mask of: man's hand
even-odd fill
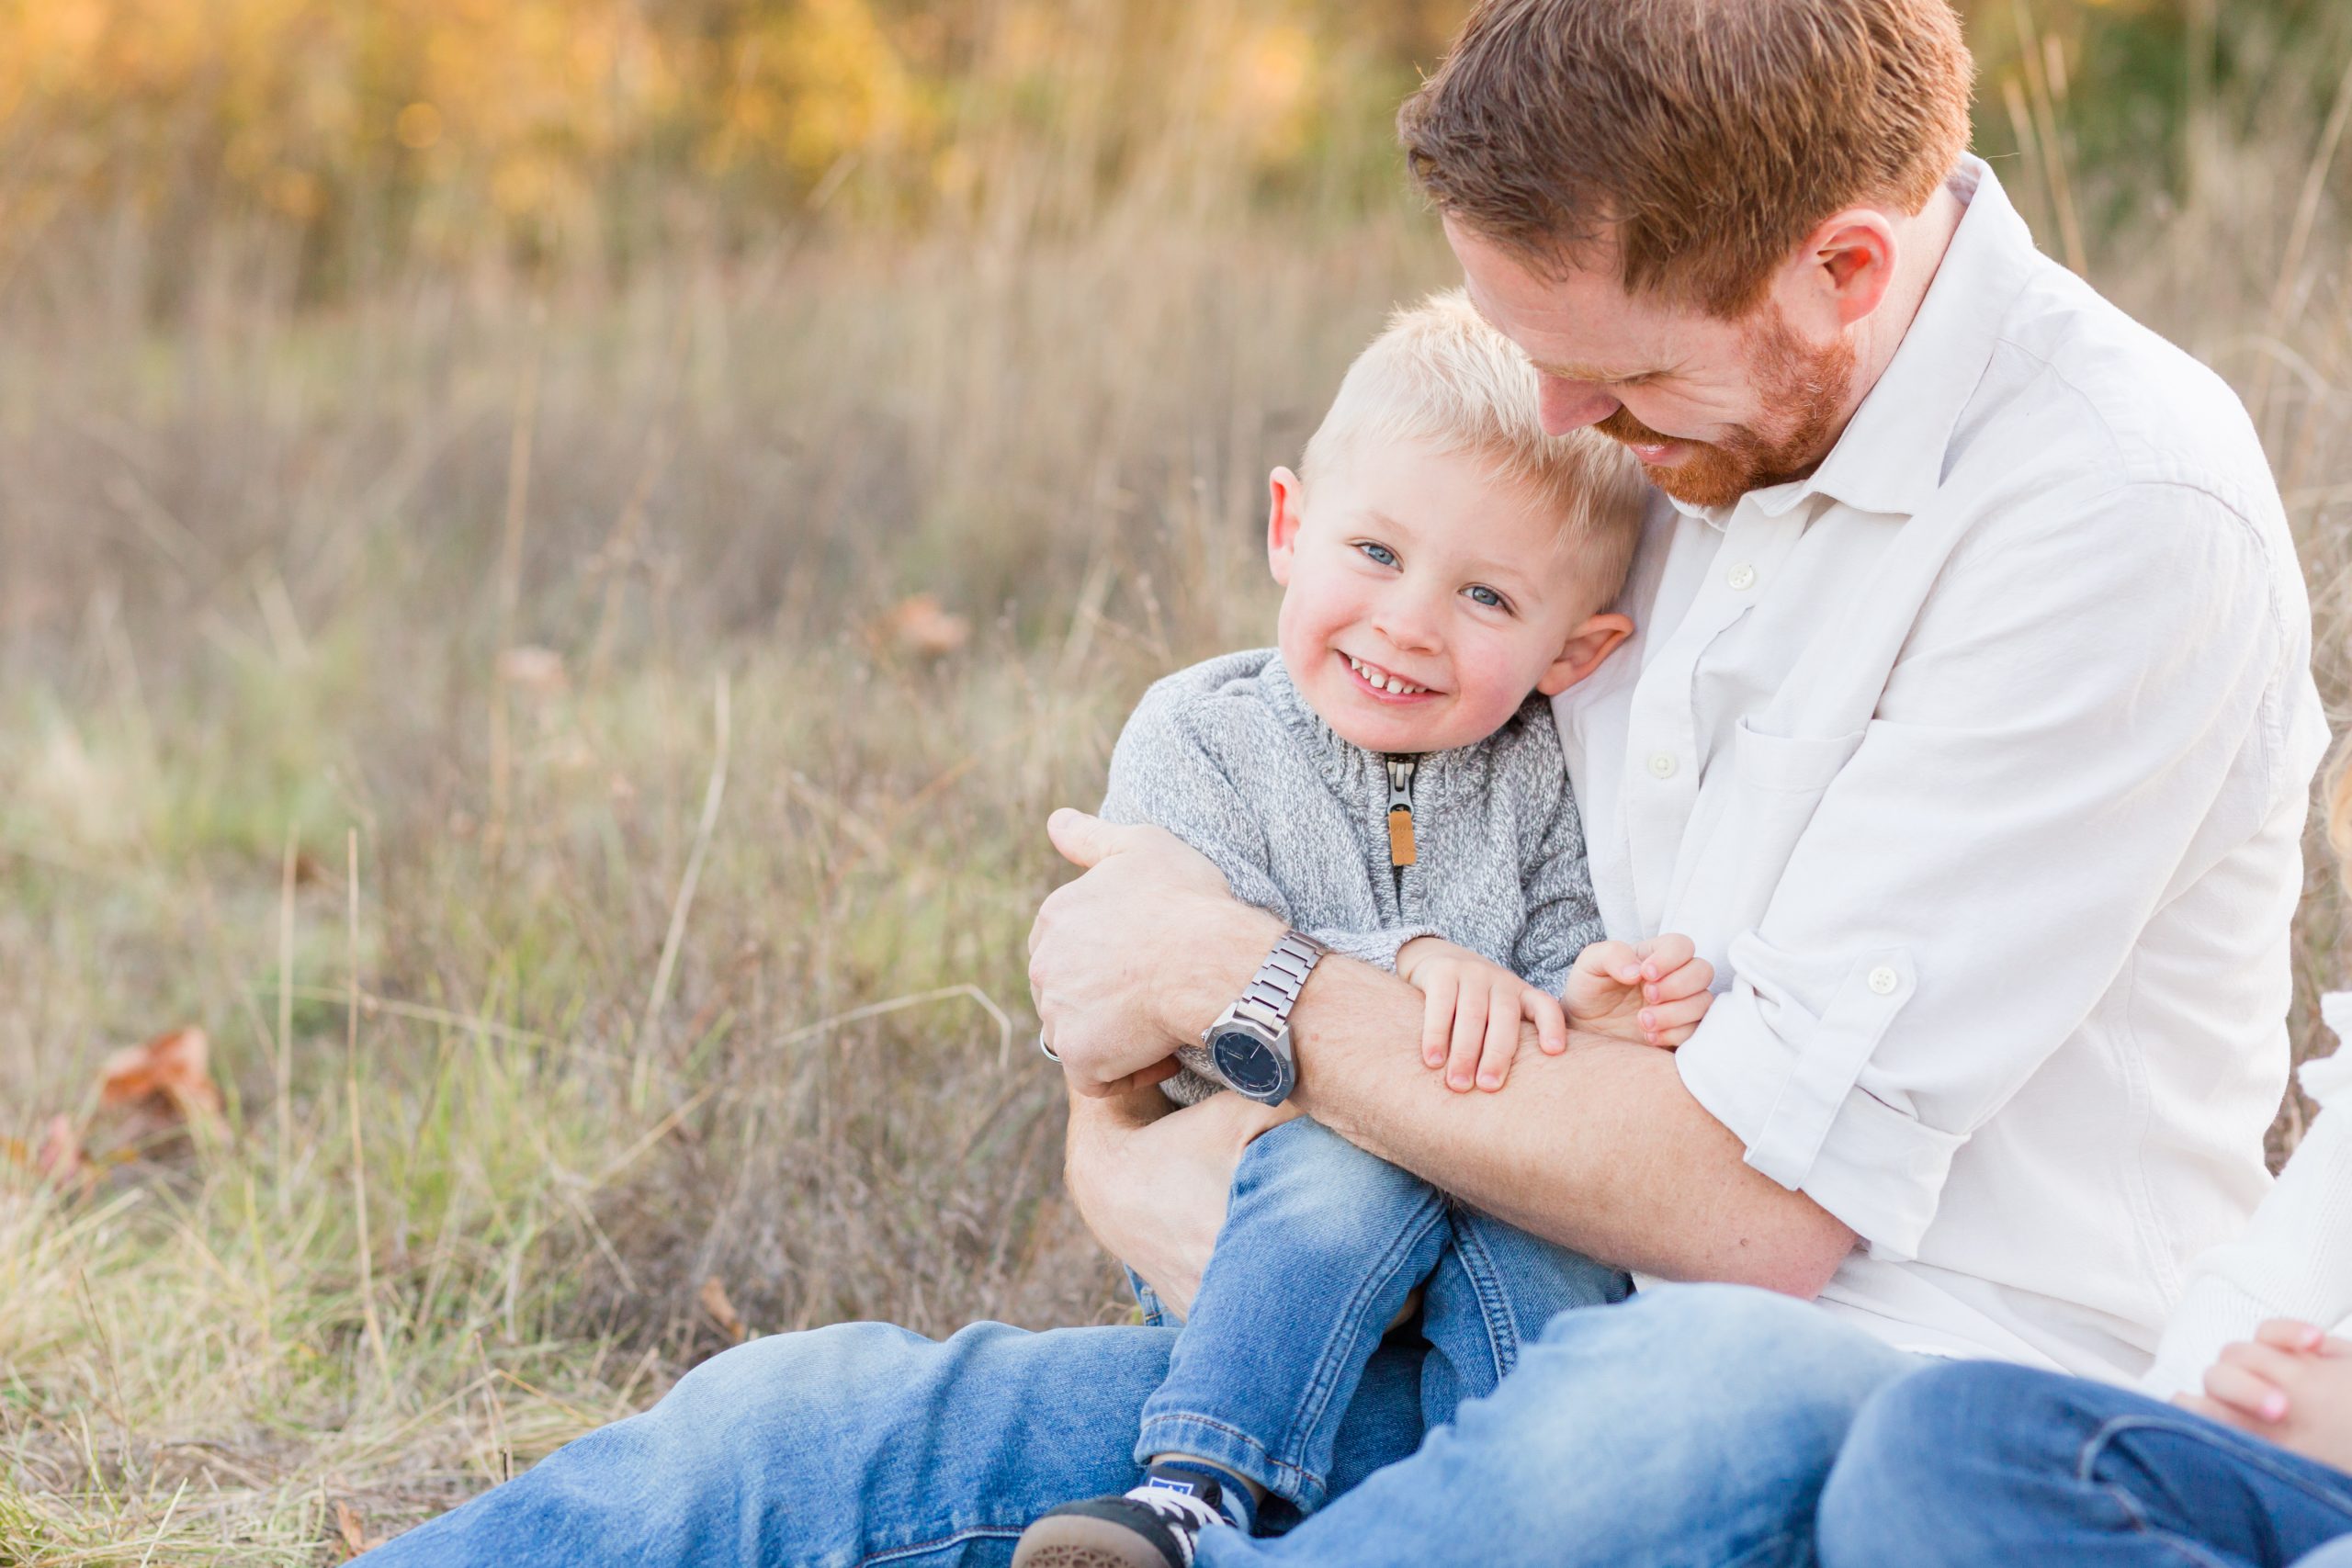
[[[1294,1109],[1267,1107],[1233,1093],[1216,1093],[1195,1106],[1175,1111],[1156,1089],[1111,1097],[1072,1096],[1065,1179],[1082,1219],[1101,1245],[1140,1276],[1171,1312],[1186,1315],[1223,1221],[1235,1170],[1249,1141],[1297,1113]]]
[[[1606,941],[1589,944],[1577,957],[1564,993],[1568,1020],[1577,1027],[1604,1032],[1632,1043],[1675,1048],[1688,1040],[1712,1003],[1713,965],[1695,956],[1695,946],[1688,936],[1668,933],[1637,943]]]
[[[2339,1470],[2352,1472],[2352,1341],[2333,1338],[2309,1324],[2281,1319],[2262,1324],[2254,1341],[2228,1345],[2204,1377],[2204,1395],[2183,1394],[2177,1402],[2184,1407]]]
[[[1160,828],[1117,826],[1068,808],[1054,812],[1046,827],[1057,850],[1085,873],[1046,898],[1030,932],[1030,982],[1046,1043],[1060,1057],[1072,1087],[1082,1095],[1110,1096],[1165,1078],[1176,1070],[1171,1053],[1212,1021],[1231,995],[1214,1000],[1225,975],[1238,967],[1244,979],[1280,933],[1279,921],[1234,902],[1224,878],[1208,860]],[[1244,947],[1265,931],[1253,956],[1234,958],[1217,939],[1238,935]]]
[[[1457,1092],[1500,1089],[1520,1044],[1521,1018],[1535,1023],[1542,1050],[1557,1056],[1567,1047],[1567,1023],[1559,1000],[1506,968],[1473,952],[1432,936],[1408,941],[1397,952],[1396,973],[1425,994],[1421,1044],[1423,1062],[1431,1068],[1444,1067],[1447,1086]]]

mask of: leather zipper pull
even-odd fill
[[[1401,868],[1416,864],[1417,853],[1410,791],[1417,764],[1414,759],[1390,759],[1386,763],[1389,780],[1387,823],[1392,867]]]

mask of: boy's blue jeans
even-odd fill
[[[1557,1313],[1622,1301],[1631,1291],[1626,1275],[1453,1203],[1426,1183],[1305,1118],[1281,1124],[1251,1143],[1239,1165],[1213,1255],[1160,1385],[1144,1405],[1136,1462],[1175,1452],[1204,1459],[1256,1482],[1306,1513],[1329,1496],[1340,1427],[1372,1357],[1416,1287],[1421,1288],[1419,1389],[1424,1429],[1451,1421],[1462,1402],[1488,1394]],[[1157,1302],[1138,1284],[1148,1322],[1161,1321]]]
[[[2096,1568],[2352,1568],[2352,1477],[2177,1408],[2116,1387],[1990,1362],[1937,1365],[1886,1386],[1863,1409],[1824,1492],[1817,1528],[1823,1568],[2003,1568],[2050,1562]]]

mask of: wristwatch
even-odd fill
[[[1218,1076],[1235,1091],[1264,1104],[1279,1104],[1289,1096],[1296,1080],[1288,1019],[1306,979],[1329,948],[1304,933],[1290,930],[1278,941],[1242,994],[1204,1032],[1202,1039]]]

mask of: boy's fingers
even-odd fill
[[[1621,942],[1605,940],[1589,944],[1579,953],[1574,967],[1593,974],[1613,976],[1617,970],[1636,960],[1630,945]]]
[[[2206,1393],[2216,1401],[2249,1417],[2273,1424],[2285,1420],[2290,1412],[2290,1403],[2285,1393],[2271,1382],[2243,1367],[2225,1361],[2218,1361],[2204,1374],[2203,1386]]]
[[[1540,1048],[1547,1055],[1559,1055],[1566,1051],[1567,1043],[1567,1026],[1565,1010],[1560,999],[1536,987],[1530,987],[1521,998],[1528,1015],[1534,1022],[1538,1031]]]
[[[1709,990],[1713,977],[1713,966],[1701,960],[1693,959],[1672,970],[1645,990],[1656,992],[1651,999],[1657,1002],[1670,1002]]]
[[[1695,1025],[1708,1011],[1713,1000],[1712,994],[1702,992],[1698,995],[1641,1010],[1640,1021],[1645,1028],[1659,1033],[1688,1029]]]
[[[1472,1089],[1487,1022],[1487,987],[1476,982],[1464,983],[1456,1005],[1451,1033],[1451,1050],[1445,1068],[1448,1088],[1464,1093]]]
[[[2284,1351],[2304,1354],[2319,1353],[2323,1348],[2327,1336],[2319,1327],[2301,1320],[2279,1318],[2265,1321],[2256,1328],[2256,1337],[2261,1343]]]
[[[1653,963],[1657,972],[1662,975],[1690,961],[1695,954],[1695,945],[1689,936],[1679,933],[1664,933],[1641,944],[1639,950],[1640,956]]]
[[[1425,1005],[1421,1045],[1424,1065],[1434,1069],[1444,1064],[1459,989],[1459,980],[1450,970],[1441,970],[1431,980]]]
[[[2256,1376],[2277,1388],[2291,1385],[2304,1367],[2303,1358],[2296,1354],[2280,1350],[2267,1344],[2250,1341],[2239,1341],[2225,1346],[2216,1358],[2219,1363],[2237,1367]]]
[[[1517,1047],[1521,1016],[1517,991],[1498,986],[1489,997],[1487,1025],[1476,1077],[1480,1089],[1490,1091],[1501,1088]]]

